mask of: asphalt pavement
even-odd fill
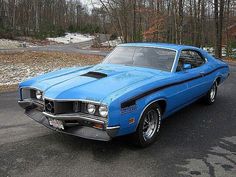
[[[110,52],[108,51],[103,51],[94,49],[90,49],[93,43],[93,39],[88,41],[81,42],[77,43],[63,44],[57,44],[42,46],[29,47],[23,48],[24,47],[9,49],[1,49],[0,47],[0,53],[2,52],[4,53],[8,52],[12,53],[11,52],[15,53],[15,52],[34,51],[48,51],[52,52],[52,51],[56,52],[60,52],[62,51],[66,53],[78,53],[83,54],[96,55],[105,56]],[[109,39],[109,34],[108,36],[104,34],[100,34],[99,40],[100,42],[104,42],[108,40],[106,39]]]
[[[6,93],[0,93],[0,177],[13,176],[32,176],[36,177],[49,176],[64,177],[68,176],[109,177],[113,176],[130,177],[164,177],[187,176],[226,177],[236,177],[236,66],[232,65],[230,78],[222,85],[218,88],[218,95],[215,104],[207,106],[199,102],[195,103],[180,111],[163,121],[160,133],[157,142],[149,147],[142,149],[133,146],[128,137],[121,137],[109,142],[103,142],[88,140],[72,136],[62,134],[49,130],[43,126],[35,122],[23,114],[23,111],[17,104],[18,97],[16,92]]]

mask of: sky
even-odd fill
[[[84,0],[80,0],[82,4],[86,5],[90,10],[94,7],[93,6],[91,2],[92,1],[93,2],[95,7],[99,7],[98,2],[98,0]]]

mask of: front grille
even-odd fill
[[[62,114],[79,113],[83,113],[88,114],[87,107],[87,103],[80,101],[66,101],[52,100],[44,99],[44,107],[45,112],[50,113],[55,115],[56,114]],[[99,116],[99,110],[98,112],[99,106],[100,105],[95,105],[96,109],[94,116]]]
[[[45,99],[44,101],[45,105],[45,111],[52,114],[63,114],[76,113],[81,112],[82,104],[82,102],[78,101],[54,101]]]
[[[77,101],[68,101],[52,100],[45,98],[44,100],[40,100],[36,99],[36,89],[28,88],[24,88],[22,89],[21,90],[21,100],[25,100],[28,99],[34,103],[39,110],[44,111],[51,114],[62,114],[79,113],[83,113],[88,114],[87,107],[88,103],[87,102]],[[99,105],[95,103],[96,111],[94,115],[95,116],[99,116]]]

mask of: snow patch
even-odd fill
[[[84,42],[89,41],[94,39],[94,36],[79,34],[81,33],[66,33],[66,35],[64,36],[53,38],[46,38],[50,41],[52,41],[65,44],[74,43]]]
[[[4,39],[0,39],[0,49],[12,49],[20,47],[21,43],[20,45],[20,42],[13,40]]]

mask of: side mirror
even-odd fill
[[[183,68],[184,70],[191,69],[191,67],[192,69],[191,64],[184,64]]]

